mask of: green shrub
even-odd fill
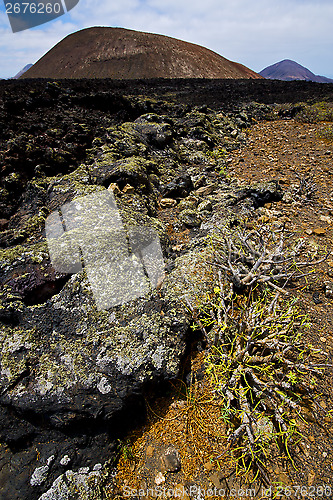
[[[331,122],[333,122],[333,103],[323,101],[321,102],[310,105],[306,104],[303,105],[301,110],[296,116],[296,120],[306,123]]]

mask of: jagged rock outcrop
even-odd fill
[[[226,152],[246,140],[242,130],[252,123],[251,113],[255,106],[231,116],[206,108],[151,100],[147,98],[111,96],[112,105],[104,112],[92,105],[87,114],[86,94],[75,96],[76,102],[69,101],[70,89],[58,83],[45,83],[42,92],[21,94],[21,120],[10,121],[12,101],[10,93],[3,95],[0,119],[5,125],[1,135],[0,276],[0,347],[1,351],[0,396],[1,485],[3,494],[12,499],[63,498],[65,484],[78,481],[82,486],[89,474],[96,477],[99,466],[115,459],[117,441],[124,430],[143,421],[145,414],[145,398],[159,391],[179,375],[187,347],[199,338],[190,328],[189,304],[194,304],[207,292],[212,282],[209,241],[211,232],[221,225],[232,223],[256,207],[281,197],[280,188],[273,183],[241,188],[225,174]],[[110,188],[113,192],[124,228],[152,228],[158,234],[165,262],[166,276],[160,283],[142,296],[103,310],[97,308],[86,271],[73,273],[57,271],[51,262],[45,234],[45,220],[63,206],[94,194],[107,193]],[[162,208],[161,200],[167,194],[175,201],[170,208]],[[40,122],[36,123],[36,113],[40,113]]]

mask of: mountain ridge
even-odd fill
[[[243,65],[229,60],[205,47],[163,35],[130,30],[123,28],[93,27],[78,31],[67,36],[59,42],[52,48],[27,71],[19,78],[107,78],[122,79],[179,78],[247,78],[261,79],[260,75]]]
[[[28,64],[22,68],[13,78],[13,79],[17,79],[33,66],[33,64]]]
[[[324,76],[314,74],[307,68],[301,65],[295,61],[289,59],[285,59],[263,69],[263,70],[258,73],[265,78],[270,79],[275,79],[287,81],[301,80],[317,82],[318,83],[333,83],[333,79],[328,78]]]

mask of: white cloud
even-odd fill
[[[221,0],[143,0],[123,0],[115,2],[108,0],[81,0],[79,4],[68,14],[53,22],[32,30],[14,34],[10,32],[6,16],[0,11],[0,76],[11,76],[29,62],[34,62],[56,43],[69,33],[90,26],[122,26],[128,28],[164,34],[203,45],[234,61],[240,62],[257,71],[284,58],[293,59],[309,68],[314,73],[328,75],[333,73],[333,32],[332,28],[333,12],[333,2],[329,0],[254,0],[235,0],[231,1]]]

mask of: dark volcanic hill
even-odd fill
[[[332,83],[333,80],[323,76],[316,75],[306,68],[294,61],[286,59],[265,68],[259,74],[268,79],[275,79],[287,81],[300,80],[311,81],[321,83]]]
[[[121,28],[94,27],[81,30],[68,36],[58,43],[24,74],[20,78],[52,78],[56,79],[75,78],[149,79],[154,78],[228,78],[238,79],[245,78],[262,78],[256,73],[243,65],[231,61],[204,47],[162,35],[135,31]]]

